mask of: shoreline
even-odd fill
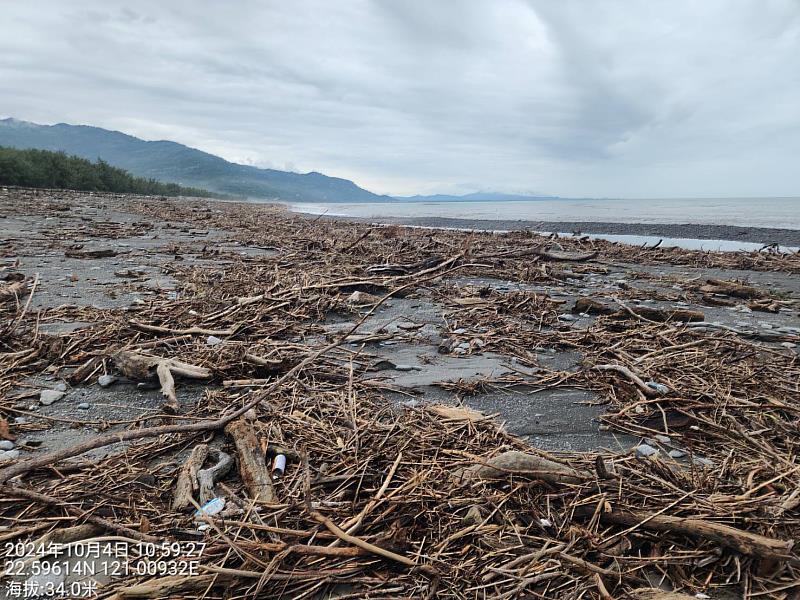
[[[657,516],[711,522],[702,506],[769,486],[776,488],[731,507],[742,517],[728,530],[784,548],[799,536],[792,520],[776,512],[800,485],[800,473],[773,458],[786,455],[786,441],[800,437],[796,392],[800,371],[800,254],[703,252],[635,246],[566,236],[557,243],[535,233],[481,234],[310,218],[278,206],[105,194],[0,192],[0,320],[11,324],[0,344],[0,482],[39,471],[27,480],[34,494],[4,505],[0,517],[14,520],[22,507],[32,519],[62,514],[52,501],[80,507],[89,480],[95,498],[114,498],[116,509],[99,526],[112,533],[174,542],[184,531],[215,548],[244,527],[247,540],[264,534],[238,518],[267,488],[277,502],[263,504],[261,519],[301,534],[322,522],[307,511],[310,493],[336,524],[370,511],[379,488],[397,507],[363,523],[359,538],[384,543],[387,531],[406,531],[393,550],[399,558],[418,556],[420,567],[441,569],[442,587],[465,597],[483,585],[487,569],[507,569],[509,554],[489,556],[477,546],[465,554],[460,532],[485,520],[493,506],[534,519],[493,522],[496,539],[525,539],[525,554],[573,542],[578,560],[595,561],[596,537],[592,527],[560,527],[569,519],[594,520],[598,496],[614,499],[613,514],[635,514],[645,526]],[[376,588],[361,586],[362,574],[383,584],[386,566],[365,553],[332,554],[266,555],[281,572],[342,573],[342,559],[349,570],[338,581],[368,596]],[[601,524],[632,547],[650,536],[672,535],[670,556],[656,549],[663,565],[708,552],[720,574],[703,589],[739,591],[736,563],[719,561],[718,547],[659,526],[628,540],[630,520]],[[188,467],[214,450],[235,463],[208,495],[227,500],[217,528],[199,531],[194,514],[208,499],[180,483]],[[428,581],[415,569],[392,579],[391,585],[410,598]],[[274,479],[262,443],[288,449],[282,478]],[[695,563],[669,581],[676,588],[714,575]],[[122,576],[104,589],[122,596],[142,579]],[[517,580],[497,580],[497,595],[517,592]],[[205,579],[191,578],[185,589],[196,595],[210,586]],[[216,569],[221,555],[198,556],[199,568]],[[248,483],[248,463],[269,485]],[[130,527],[141,520],[146,505],[150,533]],[[307,593],[307,583],[300,579],[284,595]],[[249,579],[224,582],[238,592],[251,584]],[[8,533],[26,537],[31,529],[22,522]],[[463,481],[488,466],[487,481]],[[675,481],[694,494],[685,506]],[[248,563],[231,562],[225,568],[239,574]],[[464,576],[464,560],[481,566]],[[85,521],[77,515],[54,531]],[[595,581],[588,573],[579,583],[589,588]],[[71,466],[48,476],[55,463]],[[614,597],[631,596],[619,584]],[[49,501],[55,480],[61,491]],[[170,438],[161,426],[169,418]]]
[[[311,218],[322,218],[326,220],[375,223],[390,225],[399,225],[445,229],[495,231],[516,231],[525,230],[567,233],[577,232],[581,234],[596,235],[628,235],[686,239],[735,241],[769,245],[776,244],[786,247],[800,247],[800,230],[777,228],[746,227],[730,225],[639,223],[564,221],[496,220],[441,217],[383,217],[379,221],[374,218],[336,215],[315,215],[311,213],[296,212],[290,211]]]

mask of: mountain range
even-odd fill
[[[395,197],[375,194],[360,187],[351,181],[314,172],[303,174],[272,169],[265,169],[229,162],[220,157],[171,141],[147,141],[124,133],[91,126],[66,124],[44,125],[12,118],[0,119],[0,146],[27,149],[31,148],[64,152],[94,161],[99,158],[136,176],[198,188],[238,197],[281,200],[291,202],[381,202],[395,200],[413,202],[545,200],[558,198],[550,196],[478,192],[461,195],[448,195],[444,194]]]
[[[494,192],[475,192],[462,195],[449,195],[445,194],[425,195],[419,195],[399,197],[395,197],[396,200],[411,202],[449,202],[456,201],[479,202],[496,201],[500,202],[515,201],[548,200],[563,199],[557,196],[551,196],[527,194],[510,194]]]
[[[146,141],[123,133],[90,126],[65,124],[43,125],[11,118],[0,119],[0,145],[24,149],[31,148],[60,151],[92,160],[101,159],[134,175],[208,190],[236,196],[293,201],[322,202],[380,202],[392,199],[364,190],[351,181],[314,172],[303,174],[231,163],[217,156],[171,141]]]

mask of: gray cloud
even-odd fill
[[[796,0],[724,1],[611,0],[600,3],[540,0],[344,0],[333,3],[320,0],[215,2],[85,0],[78,4],[47,0],[5,3],[0,48],[1,114],[35,121],[85,123],[126,131],[147,139],[173,139],[246,164],[320,171],[353,179],[374,191],[389,193],[461,192],[487,190],[597,196],[800,195],[800,176],[794,162],[800,146],[800,5]]]

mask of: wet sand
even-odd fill
[[[381,223],[440,228],[511,231],[522,230],[590,234],[632,235],[709,240],[727,240],[793,247],[800,247],[800,230],[775,228],[746,227],[725,225],[685,224],[622,223],[612,222],[550,221],[461,219],[442,217],[420,217],[410,218],[386,217],[381,219]],[[339,220],[350,221],[373,222],[376,219],[349,217],[324,217]]]

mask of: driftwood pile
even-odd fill
[[[574,310],[599,315],[587,331],[562,326],[564,307],[544,292],[502,292],[456,282],[455,276],[488,276],[543,285],[604,268],[602,260],[645,260],[657,262],[800,272],[800,258],[790,255],[722,255],[624,247],[578,240],[554,243],[525,232],[503,236],[380,228],[300,219],[273,208],[186,202],[141,203],[132,207],[147,217],[235,231],[238,243],[263,250],[262,255],[223,254],[201,243],[171,248],[164,269],[180,282],[178,297],[161,294],[126,311],[65,307],[32,310],[23,297],[36,290],[27,285],[0,299],[0,416],[0,437],[16,435],[8,423],[18,412],[9,396],[16,381],[46,370],[79,385],[111,373],[162,387],[164,408],[134,423],[105,424],[112,429],[67,448],[0,466],[0,540],[27,540],[61,531],[71,541],[113,537],[133,541],[204,540],[207,544],[196,575],[147,575],[113,579],[101,592],[109,598],[224,597],[315,598],[689,598],[700,592],[711,597],[792,598],[800,586],[800,556],[793,545],[800,534],[800,367],[796,354],[725,331],[690,327],[702,314],[633,307],[622,289],[615,302],[589,299]],[[486,385],[573,386],[594,390],[609,403],[605,426],[643,437],[660,437],[687,450],[684,463],[629,454],[549,454],[532,448],[480,413],[457,406],[394,406],[363,375],[370,364],[368,342],[385,334],[363,330],[364,319],[390,298],[422,294],[446,306],[448,323],[477,351],[495,351],[514,358],[519,371],[510,380]],[[537,348],[578,349],[585,357],[580,371],[551,371],[537,364]],[[73,319],[96,323],[63,339],[38,333],[39,323]],[[354,315],[357,325],[332,338],[320,324],[333,312]],[[184,377],[207,383],[207,392],[196,406],[180,404]],[[736,296],[737,284],[716,281],[686,294]],[[224,512],[195,518],[195,509],[216,495],[227,498]],[[125,447],[97,461],[80,458],[83,452],[122,442]],[[286,455],[285,474],[275,480],[265,456]]]

